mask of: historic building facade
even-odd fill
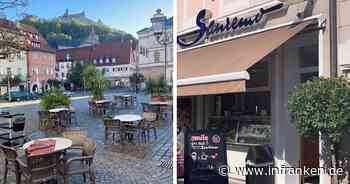
[[[168,43],[166,47],[158,42],[154,30],[154,23],[152,26],[143,29],[137,32],[138,38],[138,66],[140,71],[146,78],[151,77],[157,77],[164,76],[165,69],[166,67],[167,80],[169,83],[172,81],[173,65],[173,43]],[[166,32],[167,36],[172,38],[173,26],[173,17],[167,18],[161,11],[157,11],[151,19],[156,17],[163,20],[162,24],[164,32]],[[166,62],[164,61],[166,57]],[[165,68],[165,63],[167,65]]]
[[[0,78],[7,77],[10,72],[12,78],[14,76],[19,76],[22,82],[17,86],[11,87],[11,90],[27,90],[33,92],[41,92],[46,89],[50,88],[47,81],[55,78],[54,74],[55,64],[55,51],[49,48],[47,42],[39,32],[34,27],[23,24],[17,23],[7,20],[2,19],[0,22],[1,23],[0,27],[4,32],[6,28],[9,31],[14,31],[18,33],[19,37],[23,37],[23,48],[15,54],[10,57],[5,58],[1,59],[0,72]]]
[[[56,55],[57,61],[57,72],[56,77],[61,81],[67,81],[67,76],[77,61],[83,65],[90,64],[95,65],[98,70],[105,70],[107,78],[111,81],[113,86],[129,86],[129,77],[134,73],[136,68],[135,55],[134,49],[135,47],[132,41],[125,41],[119,42],[112,41],[98,44],[92,46],[80,47],[65,49],[58,50]]]

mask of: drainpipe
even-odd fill
[[[331,75],[332,77],[336,77],[338,72],[337,73],[338,61],[337,52],[338,48],[337,41],[337,1],[335,0],[329,0],[329,12],[330,30],[330,52],[331,70]]]

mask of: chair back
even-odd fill
[[[86,131],[76,130],[70,130],[62,133],[62,136],[65,138],[72,140],[72,148],[82,148],[84,143],[88,137],[88,135]]]
[[[59,158],[59,154],[54,152],[55,153],[44,154],[46,155],[31,156],[27,156],[27,160],[28,168],[29,169],[31,174],[35,177],[36,176],[40,178],[49,178],[55,176],[56,172],[56,170],[57,162]]]
[[[15,149],[11,147],[5,146],[7,145],[0,144],[0,148],[4,154],[6,160],[10,161],[14,161],[12,162],[16,161],[16,159],[18,155],[16,149]]]
[[[45,119],[49,119],[50,113],[49,111],[38,111],[39,119],[40,120]]]
[[[83,145],[83,155],[86,156],[94,156],[96,151],[96,142],[93,140],[89,138],[87,138]]]
[[[146,121],[152,122],[157,120],[157,113],[151,112],[143,112],[143,115],[142,115]]]

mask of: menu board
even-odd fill
[[[228,184],[228,176],[224,174],[220,174],[219,170],[222,168],[227,166],[227,157],[226,148],[225,137],[223,133],[217,130],[204,130],[194,131],[186,131],[185,142],[185,174],[185,184],[211,184],[213,183]]]

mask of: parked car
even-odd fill
[[[72,97],[73,96],[73,92],[68,91],[64,91],[63,94],[69,97]]]
[[[31,100],[38,99],[38,95],[30,93],[31,92],[23,91],[14,91],[10,92],[11,94],[11,101],[18,101]],[[8,98],[8,93],[6,93],[2,96],[2,99],[7,100],[8,100],[9,96]]]

